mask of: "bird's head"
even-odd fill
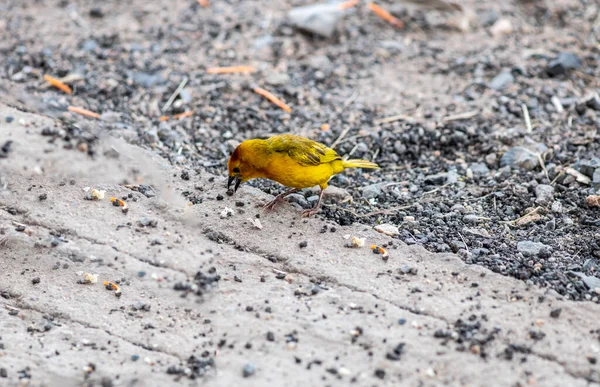
[[[259,139],[247,140],[238,145],[228,160],[228,193],[231,194],[237,190],[240,184],[254,178],[265,177],[264,170],[269,161],[269,151],[265,142]],[[230,188],[233,183],[233,192]]]
[[[227,187],[229,191],[231,185],[234,184],[234,191],[238,191],[237,190],[242,181],[244,181],[244,175],[245,165],[243,165],[242,156],[243,150],[240,144],[234,151],[230,157],[228,161],[228,174],[229,174]]]

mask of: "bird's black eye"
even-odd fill
[[[234,169],[233,167],[233,172],[236,173],[240,173],[240,171],[239,167],[235,167]]]

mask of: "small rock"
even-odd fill
[[[272,331],[268,331],[270,332],[267,332],[266,337],[267,341],[274,342],[275,340],[275,336],[273,332]]]
[[[104,17],[104,13],[101,8],[95,7],[90,10],[89,14],[91,18],[102,18]]]
[[[333,64],[329,58],[325,55],[314,55],[307,58],[304,62],[304,64],[316,70],[320,70],[322,71],[329,72],[334,68]]]
[[[40,277],[36,277],[32,279],[32,284],[34,284],[35,285],[40,283],[41,281]]]
[[[587,288],[597,293],[600,292],[600,278],[592,276],[585,275],[584,273],[578,272],[568,272],[568,274],[575,276],[580,278]]]
[[[459,177],[460,177],[458,173],[455,169],[452,169],[448,171],[446,179],[446,184],[454,184],[458,182]]]
[[[310,32],[327,38],[332,37],[336,29],[337,22],[340,20],[344,13],[338,4],[314,4],[305,6],[297,7],[290,10],[287,15],[291,22],[296,28]]]
[[[447,179],[448,173],[443,172],[435,174],[426,176],[424,179],[424,183],[431,185],[441,185],[445,183]]]
[[[346,201],[352,200],[352,196],[350,194],[346,189],[334,186],[335,185],[329,185],[325,191],[324,193],[324,197],[329,198],[330,198],[335,201],[341,202]]]
[[[189,104],[192,100],[192,96],[190,92],[187,88],[184,88],[180,91],[179,96],[184,104]]]
[[[485,163],[490,167],[496,167],[497,161],[497,157],[496,153],[491,153],[485,156]]]
[[[233,215],[234,213],[234,212],[231,208],[227,207],[226,207],[221,211],[220,215],[220,218],[223,219],[227,218]]]
[[[560,314],[561,314],[562,310],[561,308],[559,308],[552,310],[550,313],[550,317],[555,318],[559,318]]]
[[[81,282],[78,281],[78,283],[87,284],[93,284],[97,283],[98,279],[98,274],[89,273],[85,273],[84,276],[84,278],[80,280]]]
[[[400,343],[391,351],[389,351],[386,355],[387,360],[398,361],[400,360],[404,350],[405,343]]]
[[[463,217],[463,222],[467,224],[476,224],[480,221],[480,217],[476,215],[472,214],[468,214]]]
[[[91,200],[89,201],[96,200],[103,200],[105,196],[106,191],[103,190],[93,189],[91,191],[87,193],[84,197],[85,200]]]
[[[347,243],[346,246],[352,248],[359,248],[364,246],[366,242],[366,238],[362,238],[355,236],[353,236],[350,243]]]
[[[367,199],[367,200],[375,198],[384,193],[382,189],[381,184],[372,184],[361,188],[363,198]]]
[[[152,187],[145,185],[140,185],[136,188],[138,188],[138,192],[139,192],[148,198],[151,198],[156,196],[156,194]]]
[[[581,115],[585,114],[585,111],[589,108],[596,111],[600,111],[600,96],[596,93],[590,93],[581,99],[577,101],[576,108],[577,113]]]
[[[494,77],[490,82],[489,87],[495,90],[500,91],[502,90],[515,81],[515,79],[511,72],[507,70],[504,70]]]
[[[592,177],[592,187],[596,189],[596,190],[600,190],[600,168],[596,169]]]
[[[90,39],[91,40],[86,40],[82,45],[82,50],[86,52],[94,52],[99,46],[96,40]]]
[[[247,219],[250,223],[251,224],[257,229],[262,230],[263,228],[262,224],[258,218],[247,218]]]
[[[493,9],[488,9],[480,14],[480,22],[482,26],[486,28],[491,26],[495,23],[496,23],[499,18],[499,16],[497,12]]]
[[[539,242],[527,241],[522,241],[517,243],[517,250],[525,256],[535,256],[539,255],[542,251],[551,249],[550,247],[544,244]]]
[[[544,184],[540,184],[535,188],[536,202],[537,203],[542,205],[546,205],[550,203],[554,198],[554,192],[555,190],[553,186]]]
[[[586,198],[586,204],[590,207],[600,207],[600,195],[591,195]]]
[[[267,75],[265,79],[265,82],[270,85],[275,86],[281,86],[287,84],[289,80],[289,76],[285,73],[274,72]]]
[[[485,176],[489,175],[490,171],[486,164],[482,163],[474,163],[472,164],[471,164],[469,168],[470,168],[474,176],[478,177]]]
[[[511,148],[502,155],[500,162],[500,166],[503,167],[508,166],[525,170],[530,171],[536,168],[539,164],[539,156],[548,149],[544,144],[532,144],[528,147],[518,146]]]
[[[425,370],[425,375],[431,378],[435,378],[436,376],[436,371],[432,368],[430,367]]]
[[[385,370],[381,369],[376,369],[374,373],[375,377],[376,377],[380,379],[384,379],[385,377]]]
[[[158,223],[158,221],[153,219],[151,219],[145,216],[143,216],[138,222],[139,225],[143,227],[149,227],[156,228]]]
[[[295,289],[294,295],[299,296],[313,296],[319,293],[322,289],[321,287],[312,283],[308,283],[299,287],[296,291]]]
[[[264,35],[254,40],[254,48],[259,51],[263,49],[264,48],[268,47],[273,44],[274,40],[273,36],[271,35]]]
[[[575,165],[575,169],[587,176],[591,178],[600,167],[600,158],[596,157],[590,159],[582,160],[578,161]]]
[[[39,201],[43,201],[47,200],[48,196],[46,193],[43,193],[38,196]]]
[[[133,83],[140,87],[149,88],[153,87],[153,86],[165,83],[165,79],[159,74],[153,74],[141,72],[135,72],[130,74],[130,77]]]
[[[487,238],[491,237],[490,236],[489,232],[485,229],[481,228],[477,228],[463,227],[462,231],[466,234],[468,234],[482,237]]]
[[[247,378],[255,374],[256,370],[256,368],[254,364],[249,362],[243,368],[243,377]]]
[[[305,197],[299,194],[291,194],[286,196],[287,201],[290,203],[295,203],[306,209],[311,208],[311,204],[307,201]]]
[[[570,167],[569,167],[565,169],[565,172],[569,175],[575,177],[576,181],[582,184],[589,185],[591,184],[591,180],[589,177],[575,169]]]
[[[139,311],[141,310],[146,311],[150,311],[151,307],[151,305],[142,301],[136,301],[135,303],[131,305],[132,309]]]
[[[418,271],[419,270],[415,267],[412,267],[408,265],[403,265],[398,269],[401,274],[404,274],[417,275]]]
[[[580,58],[573,53],[563,52],[558,55],[558,57],[551,61],[546,69],[547,74],[552,77],[564,74],[571,69],[576,69],[582,67],[582,62]]]
[[[406,153],[408,148],[407,147],[402,141],[395,141],[394,146],[394,150],[396,154],[401,155],[405,154]]]
[[[398,227],[395,226],[391,224],[383,224],[379,225],[375,225],[374,229],[379,232],[389,236],[396,236],[400,234]]]
[[[464,214],[467,211],[465,207],[461,204],[455,204],[449,209],[453,212]]]
[[[306,198],[306,199],[310,205],[311,208],[313,208],[316,203],[317,203],[319,199],[319,195],[313,195]]]
[[[513,28],[512,23],[509,19],[501,18],[496,21],[490,28],[490,30],[491,34],[495,37],[499,37],[499,36],[511,34],[513,32]]]
[[[308,244],[307,241],[303,241],[299,243],[299,247],[302,248],[306,248]]]

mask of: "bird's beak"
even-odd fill
[[[229,176],[228,181],[227,188],[229,189],[231,185],[231,184],[235,182],[234,189],[234,193],[238,189],[241,183],[241,177],[238,175],[232,175],[234,176]]]

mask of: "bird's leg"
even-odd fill
[[[313,208],[308,210],[304,210],[302,213],[302,217],[309,217],[316,214],[320,211],[320,207],[321,203],[324,193],[325,189],[321,189],[318,200],[316,204]]]
[[[277,204],[283,201],[284,198],[288,195],[298,191],[298,190],[294,188],[276,196],[275,199],[268,203],[263,207],[266,210],[272,210],[275,206]]]

